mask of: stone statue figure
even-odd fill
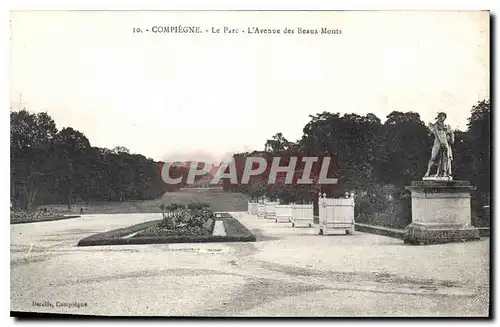
[[[454,142],[454,134],[450,126],[443,123],[447,117],[444,112],[441,112],[437,115],[435,123],[430,123],[429,128],[435,137],[434,144],[432,149],[427,171],[424,177],[429,177],[432,167],[437,164],[436,174],[431,177],[444,177],[452,180],[452,162],[453,158],[451,146]]]

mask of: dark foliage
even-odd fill
[[[39,204],[55,204],[66,203],[69,209],[75,201],[118,201],[155,199],[166,192],[176,190],[184,184],[170,185],[163,182],[160,173],[163,163],[154,161],[139,154],[131,154],[125,147],[116,147],[112,149],[93,147],[83,133],[68,127],[58,131],[52,118],[46,113],[33,114],[25,110],[10,113],[11,201],[15,207],[33,211]],[[185,167],[171,167],[170,177],[186,176]]]
[[[303,136],[295,142],[289,141],[279,132],[266,142],[264,150],[235,154],[235,161],[241,163],[248,156],[256,155],[269,157],[286,155],[311,156],[329,156],[335,158],[335,169],[339,184],[329,186],[285,184],[279,177],[275,184],[268,184],[266,179],[255,177],[247,184],[231,184],[228,179],[222,179],[225,191],[243,192],[253,198],[265,195],[273,199],[280,198],[284,203],[293,202],[302,203],[315,202],[319,191],[331,197],[341,197],[346,191],[355,193],[357,200],[357,221],[368,221],[393,227],[405,224],[410,220],[408,194],[403,188],[413,180],[421,179],[426,170],[433,138],[418,114],[414,112],[392,111],[384,123],[373,114],[362,115],[324,112],[310,117],[310,121],[303,127]],[[126,148],[120,147],[109,149],[93,147],[83,133],[68,127],[59,131],[51,117],[45,113],[34,114],[24,110],[10,114],[11,132],[10,146],[11,160],[11,200],[16,207],[31,211],[39,204],[67,203],[69,208],[76,201],[117,201],[154,199],[166,192],[174,191],[186,184],[187,168],[180,166],[172,166],[169,175],[173,178],[183,176],[182,184],[170,185],[163,182],[160,173],[163,163],[154,161],[139,154],[131,154]],[[453,149],[453,174],[455,179],[469,181],[478,188],[472,195],[473,223],[482,226],[489,226],[489,211],[491,188],[491,137],[490,100],[484,100],[472,107],[466,131],[456,131],[456,139]],[[169,206],[161,208],[167,212],[185,209],[185,205]],[[187,204],[190,209],[204,209],[205,204]],[[238,181],[241,181],[243,166],[237,166]]]
[[[302,138],[294,143],[288,140],[279,132],[265,143],[265,150],[236,154],[235,158],[242,158],[253,155],[281,156],[286,155],[316,156],[327,155],[336,159],[335,171],[339,178],[339,184],[329,186],[303,185],[267,184],[267,180],[251,179],[249,185],[232,185],[225,179],[224,189],[246,193],[252,198],[264,196],[280,198],[284,203],[316,201],[318,190],[330,197],[342,197],[346,191],[356,193],[356,221],[398,228],[402,228],[411,222],[411,203],[408,192],[403,188],[413,180],[420,180],[426,171],[432,145],[433,137],[418,113],[412,112],[392,111],[383,124],[374,114],[361,115],[324,112],[310,117],[311,121],[304,126]],[[491,187],[490,100],[484,100],[472,107],[467,130],[455,132],[456,140],[453,146],[453,174],[455,179],[469,181],[478,188],[472,193],[472,223],[478,226],[489,226],[489,211]]]

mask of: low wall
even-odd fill
[[[390,228],[386,227],[370,225],[361,223],[355,223],[355,230],[357,231],[369,233],[386,236],[400,239],[404,239],[405,231],[401,229]]]
[[[404,238],[405,231],[402,229],[398,229],[380,226],[371,225],[360,223],[355,223],[355,230],[357,231],[369,233],[386,236],[400,239]],[[490,227],[476,227],[479,231],[479,235],[482,237],[490,237]]]
[[[479,232],[480,237],[489,237],[490,235],[490,228],[488,227],[478,227],[476,228],[480,231]]]

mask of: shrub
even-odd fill
[[[201,230],[206,221],[214,216],[213,212],[209,209],[209,205],[204,203],[192,203],[187,206],[185,206],[174,203],[166,207],[170,214],[164,216],[163,220],[158,225],[159,228],[170,230],[184,230],[188,232],[199,230]]]
[[[411,200],[406,190],[397,188],[393,185],[375,185],[371,190],[364,195],[355,198],[355,216],[357,222],[380,226],[396,228],[403,228],[411,223]]]
[[[185,208],[186,206],[182,204],[178,203],[172,203],[170,204],[165,206],[165,210],[171,212],[172,212]]]
[[[194,210],[209,209],[210,208],[210,204],[202,202],[192,202],[187,205],[187,209]]]

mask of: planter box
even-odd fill
[[[258,203],[257,210],[257,216],[260,218],[264,218],[266,213],[266,205],[263,203]]]
[[[354,198],[341,198],[337,199],[331,198],[320,197],[318,202],[319,212],[319,235],[326,235],[335,230],[340,230],[345,231],[346,234],[354,234],[355,223],[354,218]]]
[[[276,220],[276,206],[279,204],[276,202],[266,202],[265,205],[265,219],[274,220]]]
[[[249,202],[249,210],[248,208],[249,214],[253,215],[257,215],[258,211],[258,203],[256,202]]]
[[[292,223],[292,227],[304,226],[308,227],[312,227],[313,223],[313,205],[311,204],[296,204],[292,205],[292,217],[291,221]]]
[[[257,215],[258,209],[258,203],[254,202],[248,202],[248,214],[255,215]]]
[[[276,208],[276,222],[279,223],[285,222],[286,223],[291,222],[292,218],[292,205],[277,205]]]

